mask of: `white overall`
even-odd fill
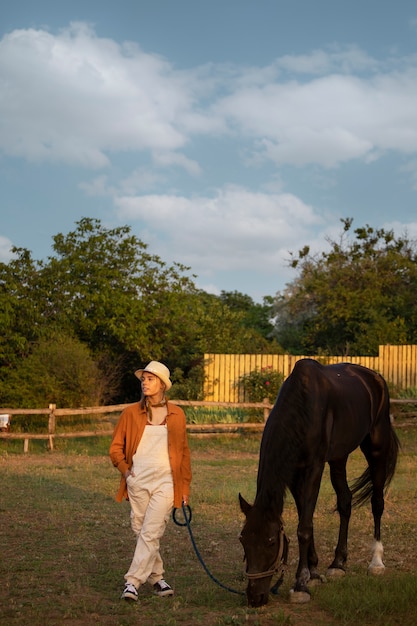
[[[129,476],[127,480],[127,486],[131,510],[131,526],[137,538],[134,556],[129,570],[125,575],[125,581],[134,584],[137,588],[147,581],[152,585],[163,578],[164,570],[159,550],[160,540],[164,533],[173,506],[174,494],[172,474],[168,452],[168,435],[166,425],[146,425],[143,435],[133,459],[132,471],[136,476]]]

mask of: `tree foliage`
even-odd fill
[[[29,356],[21,361],[16,367],[10,370],[5,384],[0,387],[3,401],[6,406],[14,406],[20,408],[32,408],[47,407],[49,403],[53,403],[60,407],[96,406],[106,398],[108,380],[104,379],[97,364],[92,357],[86,345],[77,340],[59,332],[52,332],[48,338],[43,338],[36,342]]]
[[[73,329],[80,340],[84,341],[96,355],[106,350],[115,355],[123,351],[141,352],[146,358],[153,353],[155,358],[160,358],[165,338],[155,333],[155,328],[160,328],[178,308],[180,295],[195,292],[193,281],[185,274],[186,268],[179,265],[167,266],[158,256],[148,254],[146,244],[130,233],[128,226],[111,229],[104,228],[100,221],[84,218],[78,224],[78,228],[65,236],[61,234],[55,236],[53,248],[56,256],[50,257],[43,271],[43,281],[50,305],[50,316]]]
[[[30,252],[24,249],[14,248],[14,258],[8,264],[0,263],[0,322],[2,331],[0,335],[0,365],[7,368],[15,366],[20,360],[29,354],[31,344],[39,335],[40,330],[45,321],[42,315],[42,308],[39,304],[40,298],[38,287],[39,275],[39,266],[32,258]]]
[[[265,297],[263,304],[257,304],[247,295],[234,291],[215,296],[198,289],[188,267],[175,263],[168,265],[158,256],[149,254],[147,245],[131,233],[129,226],[105,229],[100,220],[83,218],[69,234],[57,234],[53,239],[52,254],[46,260],[36,261],[27,249],[14,248],[14,257],[8,264],[0,263],[0,404],[32,406],[52,402],[61,403],[124,402],[136,399],[140,388],[133,371],[153,358],[165,362],[171,370],[178,397],[200,399],[203,385],[204,353],[276,353],[286,351],[298,354],[376,354],[381,343],[417,343],[417,304],[414,296],[417,286],[416,244],[405,236],[396,238],[392,231],[365,226],[352,231],[352,219],[342,219],[343,229],[337,241],[328,240],[328,250],[313,256],[306,245],[290,262],[299,274],[277,298]]]
[[[354,230],[354,238],[350,237],[353,219],[344,219],[342,232],[338,241],[328,240],[330,250],[311,256],[309,248],[305,247],[298,253],[298,257],[292,256],[291,265],[300,271],[298,276],[275,301],[276,324],[275,329],[276,337],[285,350],[295,353],[308,355],[319,354],[361,355],[378,354],[378,345],[389,343],[415,343],[417,339],[417,305],[415,298],[417,283],[417,267],[416,244],[405,236],[396,238],[393,232],[383,229],[374,229],[368,225]]]
[[[202,391],[203,373],[203,356],[205,352],[265,352],[272,343],[266,338],[262,308],[260,316],[256,305],[241,294],[235,294],[235,299],[245,300],[245,307],[235,306],[221,298],[197,289],[188,267],[175,263],[169,266],[160,257],[148,253],[146,244],[132,234],[129,227],[105,228],[100,220],[83,218],[69,234],[58,234],[53,238],[52,255],[42,262],[33,260],[28,250],[15,248],[13,261],[0,265],[0,320],[3,324],[3,335],[0,341],[0,392],[13,388],[20,403],[15,376],[21,369],[22,361],[32,358],[44,338],[50,346],[65,337],[78,340],[87,350],[100,370],[101,380],[106,379],[114,401],[129,401],[137,397],[139,390],[133,371],[153,358],[165,362],[181,385],[182,392],[196,399],[197,387]],[[50,379],[43,370],[45,389],[51,402]],[[120,390],[116,391],[114,372],[120,373]],[[250,316],[256,310],[259,320],[250,322]],[[72,343],[74,360],[81,357]]]
[[[274,327],[272,321],[274,299],[270,296],[264,297],[263,304],[255,303],[249,295],[236,291],[228,292],[222,291],[220,297],[221,302],[233,311],[242,313],[242,326],[253,329],[266,340],[270,340],[273,335]]]

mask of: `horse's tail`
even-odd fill
[[[371,499],[373,492],[373,485],[369,465],[368,467],[361,476],[352,483],[351,490],[353,496],[352,505],[354,507],[363,505]],[[390,423],[389,428],[389,442],[385,460],[385,475],[384,492],[387,489],[394,475],[396,467],[398,455],[400,448],[400,443],[394,429]]]

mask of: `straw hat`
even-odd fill
[[[170,379],[170,372],[168,368],[163,364],[157,361],[151,361],[145,368],[135,371],[135,376],[139,379],[141,379],[143,373],[148,372],[158,377],[165,385],[167,391],[172,387],[172,383]]]

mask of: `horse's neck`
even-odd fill
[[[257,492],[256,499],[263,509],[272,510],[274,515],[281,516],[283,509],[287,488],[291,485],[300,455],[300,440],[305,429],[305,412],[303,406],[300,406],[300,394],[297,387],[289,386],[284,383],[276,402],[266,423],[261,443],[257,483]]]
[[[294,471],[294,459],[289,448],[281,447],[282,440],[281,436],[275,437],[271,428],[267,439],[262,442],[257,479],[257,488],[256,501],[262,508],[273,512],[273,517],[281,517],[283,510],[286,491]],[[278,442],[278,446],[274,445]]]
[[[257,489],[255,500],[255,504],[271,515],[275,519],[281,518],[283,511],[286,488],[284,484],[280,484],[280,481],[274,482],[269,476],[267,481],[263,480],[263,476],[258,474]]]

